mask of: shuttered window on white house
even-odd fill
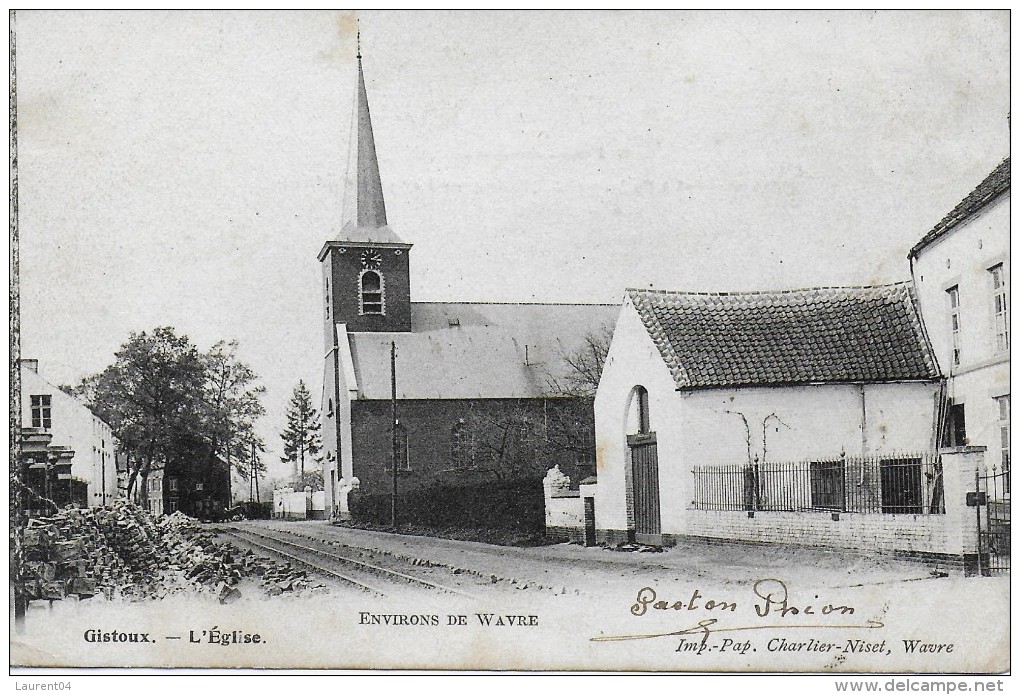
[[[1003,263],[988,269],[991,282],[993,305],[993,325],[996,353],[1006,352],[1009,348],[1009,319],[1007,305],[1008,287]]]
[[[1010,493],[1010,447],[1009,443],[1010,429],[1010,395],[1005,395],[995,398],[998,408],[998,426],[1000,437],[1000,450],[1001,472],[1003,475],[1004,492]]]
[[[961,361],[961,320],[959,286],[953,286],[946,290],[948,296],[952,352],[952,362],[954,366],[958,366]]]

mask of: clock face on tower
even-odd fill
[[[378,251],[370,250],[366,250],[361,255],[361,263],[364,268],[374,269],[378,269],[382,259],[381,255]]]

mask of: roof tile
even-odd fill
[[[680,388],[843,382],[874,382],[936,379],[940,373],[920,321],[916,300],[908,282],[882,286],[713,294],[628,289],[628,295]]]

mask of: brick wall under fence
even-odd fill
[[[687,534],[709,538],[731,539],[767,543],[786,543],[821,547],[903,552],[938,555],[955,555],[950,538],[950,532],[945,515],[883,515],[848,513],[794,512],[757,512],[752,519],[746,513],[717,511],[690,510],[688,514]]]
[[[978,550],[974,509],[967,506],[967,492],[974,489],[974,472],[983,468],[983,448],[963,447],[926,455],[896,456],[871,461],[847,460],[845,464],[804,465],[778,464],[769,469],[762,467],[759,478],[753,472],[737,474],[722,466],[715,477],[706,469],[695,469],[695,499],[685,513],[684,535],[706,538],[894,552],[961,559],[966,566]],[[777,496],[777,482],[799,481]],[[763,480],[768,470],[781,473],[770,481]]]

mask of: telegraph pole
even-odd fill
[[[258,483],[258,462],[256,452],[256,446],[255,441],[252,441],[252,476],[254,484],[256,502],[260,505],[260,493]]]
[[[397,439],[397,401],[396,378],[396,350],[395,341],[391,341],[391,449],[392,479],[391,514],[391,525],[395,531],[397,527],[397,511],[398,477],[397,466],[398,462]]]

